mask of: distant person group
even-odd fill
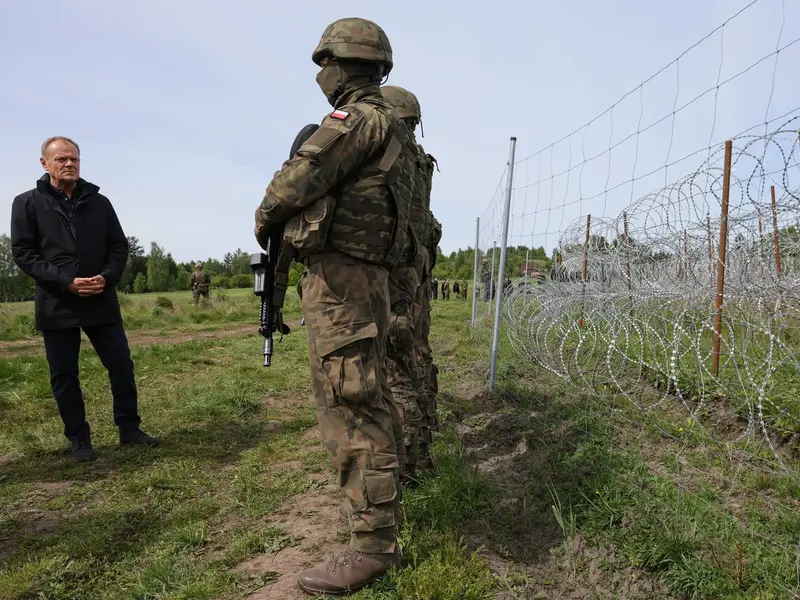
[[[311,57],[319,69],[316,81],[333,109],[273,177],[255,214],[254,233],[262,248],[271,233],[279,230],[305,268],[298,287],[307,334],[311,378],[321,435],[344,497],[339,514],[350,530],[350,550],[298,574],[299,587],[315,595],[350,593],[376,580],[400,563],[398,539],[403,491],[421,471],[435,469],[430,451],[437,423],[437,370],[429,342],[431,298],[438,298],[438,281],[430,279],[443,229],[431,211],[430,200],[435,159],[418,144],[415,134],[422,111],[416,95],[398,86],[382,85],[395,65],[388,35],[376,23],[360,18],[345,18],[328,25]],[[11,219],[12,250],[16,264],[36,281],[36,324],[44,339],[52,389],[76,462],[95,458],[77,371],[82,329],[86,333],[108,372],[120,444],[153,447],[161,441],[141,431],[133,366],[116,291],[129,253],[126,238],[111,203],[94,184],[82,179],[79,143],[58,135],[43,142],[40,161],[45,172],[33,189],[14,198]],[[199,262],[191,279],[193,301],[208,300],[210,279]],[[467,284],[453,283],[455,297],[467,298]],[[450,281],[441,285],[442,299],[450,299]]]
[[[444,279],[440,284],[437,278],[433,277],[431,281],[431,289],[432,299],[437,300],[439,295],[440,285],[441,287],[442,300],[446,300],[450,299],[452,291],[456,298],[467,299],[468,291],[468,285],[466,280],[462,280],[460,283],[457,281],[453,282],[451,290],[451,284],[449,279]]]

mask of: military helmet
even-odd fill
[[[381,91],[384,98],[395,110],[400,118],[412,118],[418,121],[421,120],[421,111],[420,104],[416,96],[411,92],[399,86],[387,85],[381,87]]]
[[[359,60],[379,63],[385,67],[384,75],[388,74],[393,67],[392,50],[388,37],[381,27],[369,20],[361,18],[344,18],[331,23],[322,34],[319,44],[312,54],[312,59],[316,64],[321,66],[322,59],[328,55],[339,59]]]
[[[203,267],[203,263],[201,262],[197,262],[195,266],[196,269],[202,269]]]

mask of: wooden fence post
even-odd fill
[[[579,321],[579,327],[583,329],[584,321],[585,301],[586,289],[586,285],[588,278],[588,255],[590,235],[590,231],[591,215],[587,215],[587,222],[584,249],[583,276],[582,279],[582,298],[581,313]]]
[[[725,271],[727,247],[728,218],[731,172],[732,150],[732,141],[728,140],[725,144],[721,216],[719,257],[717,267],[717,291],[715,299],[714,333],[712,355],[712,376],[717,377],[719,369],[722,317],[722,307],[724,295]]]

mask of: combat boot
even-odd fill
[[[416,476],[416,465],[406,463],[401,480],[402,486],[407,488],[411,488],[415,487],[419,482]]]
[[[319,595],[339,595],[355,591],[375,581],[388,572],[392,566],[400,566],[399,553],[383,554],[369,554],[352,551],[348,551],[343,554],[300,573],[298,577],[298,584],[301,589],[309,593]]]
[[[351,505],[349,500],[345,499],[345,500],[338,508],[337,512],[341,521],[345,524],[349,524],[349,519],[352,510]]]
[[[418,462],[418,466],[420,470],[425,471],[435,471],[435,466],[431,455],[429,445],[427,442],[420,442],[420,454]]]

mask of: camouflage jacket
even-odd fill
[[[394,112],[383,99],[377,85],[358,89],[352,92],[346,102],[323,119],[320,127],[282,167],[274,176],[256,213],[256,237],[263,248],[269,231],[284,224],[295,214],[329,192],[341,204],[359,204],[376,225],[374,233],[380,238],[381,245],[388,247],[396,219],[403,218],[405,227],[397,227],[401,247],[405,245],[408,214],[416,176],[409,162],[401,157],[397,162],[400,172],[392,180],[402,188],[399,199],[380,178],[366,177],[360,172],[363,166],[380,159],[396,124],[399,120]],[[338,230],[342,236],[356,236],[365,229],[353,215],[348,214],[348,207],[337,206],[330,236],[335,236]],[[388,204],[396,204],[391,211],[385,209]]]

